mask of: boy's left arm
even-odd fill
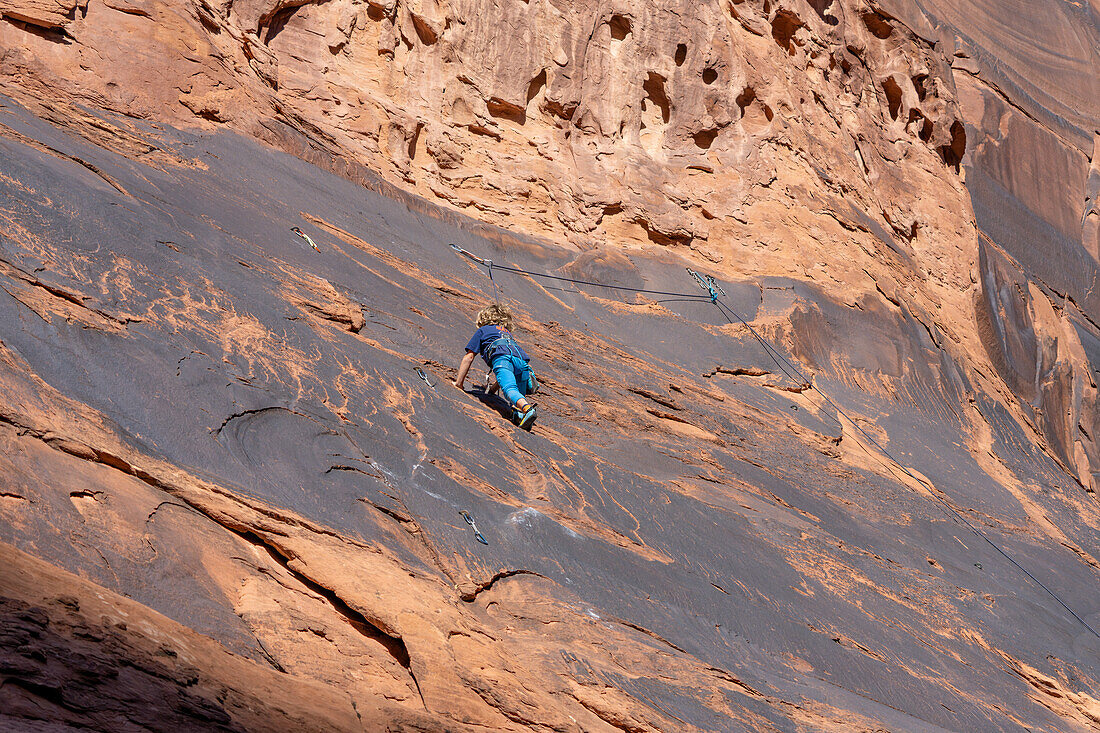
[[[475,353],[467,351],[464,356],[459,366],[457,375],[452,384],[459,389],[463,389],[464,381],[476,357]]]

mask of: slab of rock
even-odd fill
[[[1100,339],[1004,256],[980,258],[973,274],[951,271],[967,251],[908,228],[899,208],[878,223],[855,197],[821,199],[787,168],[737,216],[769,218],[776,228],[742,227],[755,255],[734,265],[683,258],[663,245],[578,251],[495,229],[403,193],[347,162],[342,177],[234,134],[199,134],[95,110],[26,109],[7,99],[0,110],[5,206],[0,235],[0,539],[143,605],[145,638],[169,627],[154,611],[240,655],[236,662],[297,686],[270,693],[290,716],[300,699],[353,701],[369,730],[375,705],[392,725],[513,730],[977,729],[1063,729],[1086,722],[1098,697],[1090,631],[951,515],[941,496],[1086,619],[1094,614],[1096,507],[1079,483],[1095,453],[1086,436],[1097,409],[1085,378]],[[448,241],[509,266],[602,285],[493,273],[543,383],[536,429],[516,432],[498,398],[448,386],[476,313],[495,293],[483,270],[455,257]],[[176,717],[232,728],[234,688],[212,651],[191,676],[158,666]],[[120,715],[140,718],[145,677],[129,685],[133,652],[93,618],[79,623],[102,638],[77,645],[125,695],[99,707],[51,706],[47,717]],[[33,655],[2,686],[26,720],[39,682],[85,689]],[[709,302],[684,267],[716,274],[728,305],[755,333]],[[771,198],[770,189],[796,191],[815,208],[792,209]],[[803,277],[766,274],[779,262],[771,241]],[[966,193],[937,158],[950,201]],[[305,155],[324,156],[307,138],[281,130]],[[975,304],[986,310],[986,330],[967,329]],[[46,623],[51,651],[73,644]],[[805,215],[821,223],[816,239],[802,236]],[[307,230],[319,249],[308,247],[291,229]],[[12,593],[33,609],[50,603]]]
[[[145,721],[162,697],[171,724],[255,729],[240,679],[280,703],[279,724],[331,701],[329,727],[415,726],[512,730],[1061,730],[1095,726],[1099,674],[1094,636],[1061,603],[1092,623],[1096,600],[1099,333],[1096,13],[1074,3],[962,3],[955,0],[579,3],[110,1],[55,7],[9,1],[0,18],[0,154],[0,538],[85,578],[76,605],[108,588],[133,597],[140,635],[14,586],[4,611],[16,636],[3,693],[17,715],[105,727],[109,718]],[[515,433],[500,400],[448,387],[476,310],[501,296],[511,303],[544,387],[535,431]],[[230,664],[209,640],[191,670],[151,652],[147,640],[202,634],[243,657]],[[496,262],[604,285],[494,274],[456,259],[446,243],[459,242]],[[733,314],[708,303],[685,266],[717,276]],[[962,516],[1058,594],[1047,595],[958,519]],[[71,651],[109,682],[92,682],[48,662]],[[57,585],[58,577],[13,555],[10,563]],[[290,229],[299,225],[320,245],[311,250]]]
[[[22,22],[34,27],[46,29],[57,29],[63,27],[74,19],[75,12],[78,5],[78,0],[3,0],[0,4],[0,17]]]
[[[104,729],[260,731],[264,730],[339,731],[367,730],[420,731],[462,730],[443,721],[381,701],[356,704],[338,690],[277,672],[231,654],[217,643],[133,601],[0,543],[0,622],[0,725],[17,729],[70,727]]]

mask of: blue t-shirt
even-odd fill
[[[487,364],[491,367],[491,357],[509,354],[516,356],[526,361],[531,359],[518,343],[512,338],[510,333],[496,325],[491,324],[479,327],[467,345],[465,351],[480,354]]]

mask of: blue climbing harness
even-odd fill
[[[488,343],[485,348],[485,357],[487,362],[491,364],[497,357],[504,356],[512,356],[526,361],[525,354],[517,342],[507,332],[502,332],[499,336]]]

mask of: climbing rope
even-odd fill
[[[494,303],[499,304],[501,303],[500,294],[497,283],[493,275],[493,262],[489,260],[487,261],[488,275],[489,277],[494,289]]]
[[[913,480],[926,487],[934,501],[946,511],[948,517],[960,522],[976,536],[985,542],[1045,592],[1096,637],[1100,639],[1100,634],[1083,618],[1079,615],[1059,596],[1037,578],[1005,550],[992,540],[986,533],[966,519],[966,517],[938,494],[934,486],[926,479],[917,475],[894,456],[861,426],[827,394],[807,379],[800,369],[782,354],[775,352],[802,379],[802,383],[813,390],[839,414],[843,416],[856,430],[888,460],[889,464],[880,458],[880,462],[888,468],[893,464]]]
[[[1100,633],[1075,611],[1057,594],[1037,578],[1004,549],[938,494],[935,488],[928,480],[918,476],[885,448],[830,397],[812,382],[797,365],[780,352],[730,306],[721,300],[729,297],[713,277],[698,273],[688,267],[688,272],[707,293],[680,293],[602,283],[531,271],[521,268],[495,264],[491,261],[477,256],[452,242],[451,247],[457,254],[486,267],[496,293],[497,284],[492,276],[493,268],[515,274],[597,287],[603,287],[626,292],[667,296],[673,299],[694,302],[712,302],[730,324],[735,325],[731,315],[751,332],[784,374],[793,381],[818,393],[837,413],[845,418],[887,460],[879,459],[887,468],[895,466],[915,481],[926,487],[934,500],[946,512],[947,516],[959,522],[991,547],[1037,586],[1044,591],[1086,629],[1100,640]]]
[[[525,269],[496,264],[490,260],[476,256],[458,245],[451,243],[450,247],[458,254],[488,268],[492,279],[491,273],[493,268],[504,271],[528,276],[572,283],[576,285],[583,285],[608,288],[623,291],[676,297],[694,301],[709,300],[709,297],[694,293],[672,292],[594,282],[526,270]]]
[[[735,311],[717,300],[713,300],[714,304],[718,307],[719,311],[731,325],[735,325],[729,314],[733,315],[739,323],[745,326],[762,346],[765,352],[773,361],[784,375],[793,382],[798,384],[804,389],[814,387],[804,376],[800,379],[785,366],[785,362],[789,364],[788,360],[766,339],[761,336],[758,331]]]
[[[837,413],[841,415],[872,445],[895,466],[915,481],[926,487],[934,500],[947,511],[948,516],[960,522],[974,534],[988,544],[1040,588],[1047,593],[1090,632],[1100,639],[1100,634],[1057,595],[970,521],[937,493],[935,489],[928,480],[918,476],[896,458],[823,391],[809,380],[801,370],[785,356],[776,350],[769,343],[765,346],[778,364],[777,356],[798,375],[803,385],[819,394]],[[760,339],[765,343],[752,327],[731,309],[729,310]],[[794,381],[798,381],[785,369],[783,370]],[[729,307],[716,302],[720,309]],[[880,462],[888,467],[892,467],[880,458]]]

